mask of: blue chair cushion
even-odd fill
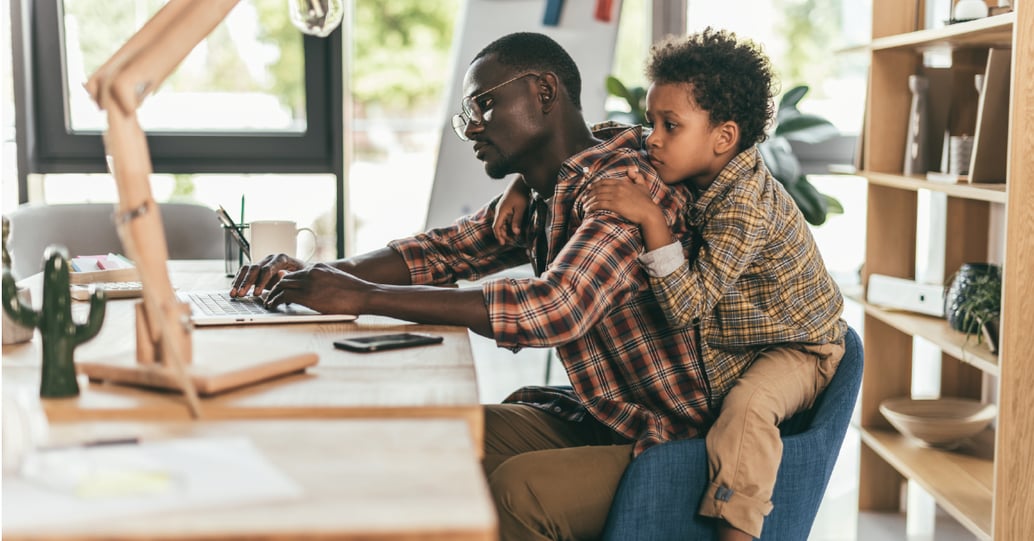
[[[784,448],[773,496],[773,511],[766,517],[761,540],[804,540],[808,537],[835,463],[854,409],[862,377],[863,353],[861,342],[856,332],[850,328],[846,337],[845,354],[833,379],[811,409],[788,420],[781,426]],[[697,509],[709,483],[707,455],[703,438],[664,443],[646,450],[630,464],[622,478],[608,517],[603,539],[616,541],[643,540],[697,540],[714,539],[716,520],[698,515]]]

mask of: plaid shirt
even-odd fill
[[[842,341],[848,325],[840,318],[844,301],[838,287],[828,273],[807,224],[790,196],[768,171],[756,147],[740,153],[721,171],[716,179],[688,208],[688,219],[694,235],[679,237],[691,260],[663,278],[650,277],[651,285],[672,325],[679,327],[700,327],[700,346],[714,392],[723,397],[741,371],[765,348],[784,343],[822,344]]]
[[[687,231],[681,212],[687,202],[684,189],[664,186],[644,158],[641,127],[624,129],[605,142],[569,158],[561,166],[555,191],[549,199],[551,223],[526,228],[522,246],[500,246],[491,229],[496,201],[447,227],[389,244],[406,260],[413,284],[441,284],[463,279],[473,280],[515,266],[536,261],[537,232],[546,233],[546,267],[536,279],[492,279],[482,285],[496,344],[516,350],[522,347],[556,347],[574,387],[569,401],[541,388],[524,388],[507,400],[535,404],[565,419],[578,420],[587,412],[620,435],[636,441],[635,454],[658,442],[701,436],[713,421],[712,396],[699,356],[694,329],[670,327],[637,258],[644,247],[637,227],[608,211],[587,213],[584,208],[587,185],[598,179],[624,176],[627,166],[636,164],[677,236]],[[530,206],[540,218],[542,201]]]

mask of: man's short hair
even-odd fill
[[[646,69],[646,77],[653,84],[691,84],[696,104],[709,113],[711,124],[733,121],[740,127],[740,151],[766,140],[766,128],[775,116],[773,96],[776,84],[770,61],[759,45],[749,40],[738,40],[734,33],[710,28],[686,37],[671,37],[652,46]]]
[[[516,71],[552,72],[556,74],[576,107],[581,110],[580,96],[581,86],[580,73],[573,59],[557,42],[542,33],[520,32],[506,35],[494,41],[479,52],[472,62],[494,53],[499,63],[512,67]]]

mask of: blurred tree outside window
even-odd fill
[[[449,104],[444,103],[443,96],[452,73],[450,52],[461,0],[442,0],[431,2],[420,0],[353,0],[354,21],[346,38],[352,40],[351,73],[346,77],[347,91],[351,94],[353,119],[350,128],[353,144],[351,165],[346,165],[353,235],[349,253],[359,253],[381,247],[390,240],[423,230],[430,196],[442,123]]]
[[[143,128],[149,131],[241,131],[253,130],[303,132],[305,128],[304,66],[301,34],[289,22],[283,0],[248,0],[237,5],[227,18],[200,44],[195,48],[153,95],[149,96],[137,113]],[[102,131],[105,125],[105,118],[82,88],[81,84],[166,2],[160,0],[65,0],[63,4],[67,94],[71,107],[71,128],[75,131]]]

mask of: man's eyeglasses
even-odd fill
[[[460,139],[466,141],[470,140],[465,134],[468,123],[473,123],[479,125],[489,120],[492,108],[491,103],[484,107],[479,103],[484,96],[508,84],[528,76],[535,76],[539,78],[540,74],[532,72],[528,72],[516,76],[492,87],[476,95],[466,97],[461,100],[461,112],[453,116],[452,123],[455,132]]]

